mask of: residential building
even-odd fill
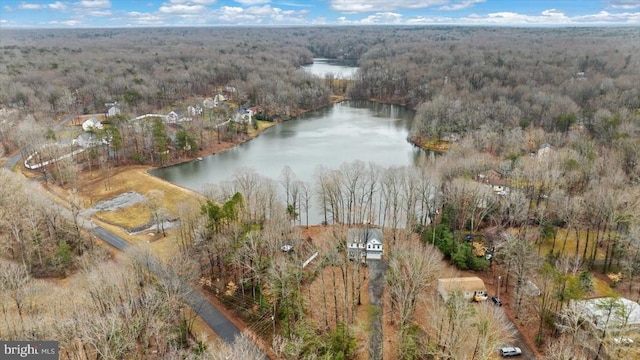
[[[448,278],[438,279],[437,286],[437,294],[446,302],[454,291],[459,291],[464,298],[470,300],[486,300],[488,297],[487,291],[483,280],[478,277],[461,277],[457,278]]]
[[[112,117],[121,114],[121,111],[117,103],[117,102],[113,103],[110,103],[106,106],[109,106],[106,115],[108,117]]]
[[[381,229],[373,228],[352,228],[348,230],[347,237],[347,252],[350,259],[373,260],[378,260],[382,259],[383,253],[383,235]]]
[[[90,117],[90,118],[86,120],[82,123],[82,127],[85,132],[87,132],[104,129],[103,128],[103,124],[95,117]]]

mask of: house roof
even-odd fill
[[[437,290],[440,295],[446,301],[451,293],[456,290],[464,292],[475,291],[486,291],[486,288],[484,284],[483,280],[478,277],[461,277],[457,278],[448,278],[438,279],[438,283]]]
[[[347,243],[356,243],[365,244],[371,240],[375,239],[382,243],[383,235],[381,229],[373,228],[352,228],[348,229],[347,238]]]
[[[503,178],[501,173],[494,169],[491,169],[483,173],[478,174],[478,180],[487,184],[494,186],[506,186],[507,184],[506,180],[504,179]]]
[[[621,330],[625,325],[630,328],[640,329],[640,304],[626,298],[605,298],[607,297],[584,300],[576,300],[572,302],[584,311],[588,316],[588,321],[596,328],[602,330],[606,327],[611,330]]]
[[[88,131],[92,129],[102,129],[103,127],[102,123],[95,117],[91,117],[83,122],[82,125],[83,130]]]
[[[207,98],[203,100],[203,106],[206,108],[211,108],[215,107],[215,102],[213,98]]]

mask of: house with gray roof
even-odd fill
[[[348,229],[347,238],[347,251],[349,259],[374,260],[378,260],[382,259],[383,253],[383,235],[381,229],[373,228],[353,228]]]

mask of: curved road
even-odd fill
[[[185,294],[185,300],[192,308],[218,335],[221,339],[230,344],[234,343],[236,336],[240,336],[240,330],[214,306],[196,289],[192,286],[187,284],[183,284],[183,289]],[[120,251],[125,251],[130,245],[128,241],[99,226],[96,226],[89,230],[94,235],[108,243]],[[160,262],[152,258],[148,264],[149,269],[157,276],[160,277],[170,276],[171,272]]]
[[[216,334],[224,341],[229,344],[233,344],[237,338],[241,333],[239,329],[195,288],[188,283],[182,283],[184,299],[189,305]],[[113,233],[101,227],[95,226],[91,220],[83,222],[82,226],[94,235],[119,250],[124,251],[130,246],[129,242]],[[159,277],[164,277],[171,276],[171,271],[159,261],[152,257],[147,265],[154,274]],[[3,167],[11,171],[22,157],[21,149],[5,161]],[[73,119],[77,115],[73,114],[65,118],[54,127],[54,131],[58,131],[63,126]],[[59,207],[61,215],[69,218],[73,216],[69,210],[63,207]],[[58,206],[48,196],[47,198],[56,206]],[[268,359],[266,355],[262,354],[262,359]]]

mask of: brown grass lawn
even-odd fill
[[[143,226],[151,221],[152,216],[150,211],[141,203],[139,203],[134,205],[120,209],[116,211],[101,211],[94,214],[96,218],[108,223],[117,225],[125,229],[131,229]]]
[[[254,129],[251,125],[249,128],[249,136],[253,138],[254,137],[255,137],[261,133],[266,129],[275,125],[276,124],[275,122],[263,121],[257,120],[256,122],[258,126],[258,129]]]
[[[109,189],[105,186],[103,174],[100,170],[92,173],[83,173],[79,181],[80,187],[79,195],[84,208],[89,208],[98,202],[110,199],[120,194],[133,191],[143,195],[154,188],[164,192],[164,200],[163,205],[173,216],[177,216],[178,205],[187,202],[197,206],[204,200],[203,196],[192,191],[164,181],[150,175],[146,172],[152,167],[144,166],[127,166],[113,169],[109,182]],[[134,244],[151,243],[151,251],[157,256],[165,260],[178,249],[175,229],[167,229],[165,237],[155,231],[144,232],[137,235],[130,235],[126,229],[148,223],[151,217],[150,211],[142,204],[138,204],[113,211],[95,213],[93,219],[95,223],[111,231]],[[69,191],[55,186],[49,186],[48,190],[56,196],[52,198],[69,209],[69,204],[62,199],[68,200]]]
[[[109,176],[102,171],[95,171],[90,174],[83,174],[80,184],[80,194],[84,200],[86,207],[90,207],[97,202],[110,199],[120,194],[132,191],[144,195],[151,190],[155,189],[160,190],[164,193],[163,207],[173,216],[178,215],[178,205],[184,203],[191,203],[195,206],[199,206],[204,197],[194,192],[162,180],[148,174],[147,171],[152,167],[144,166],[126,166],[120,168],[112,169],[113,174]],[[109,212],[99,212],[95,214],[96,218],[105,222],[119,226],[127,229],[147,224],[151,218],[151,212],[141,203],[132,206]]]
[[[197,193],[162,180],[146,173],[153,167],[147,166],[134,166],[119,167],[110,171],[113,173],[110,177],[104,171],[95,171],[90,174],[84,174],[80,182],[81,194],[92,203],[113,198],[118,195],[128,191],[134,191],[144,195],[150,190],[155,189],[161,190],[165,193],[164,206],[170,211],[175,211],[179,202],[185,201],[189,201],[194,198],[199,199],[205,199]]]
[[[576,244],[578,247],[578,255],[582,256],[584,252],[585,246],[587,246],[587,257],[589,257],[593,250],[593,247],[597,245],[595,241],[596,236],[595,232],[590,232],[588,246],[587,243],[587,233],[584,229],[577,232],[573,229],[569,230],[562,228],[557,230],[557,234],[555,242],[554,253],[558,253],[561,252],[564,245],[564,253],[569,256],[575,256],[576,252]],[[550,253],[553,246],[553,238],[543,243],[540,249],[540,255],[543,256]],[[605,255],[604,253],[605,249],[604,247],[596,249],[596,259],[604,259]],[[601,240],[606,238],[605,234],[601,234],[600,236]],[[564,244],[566,239],[566,247]]]

